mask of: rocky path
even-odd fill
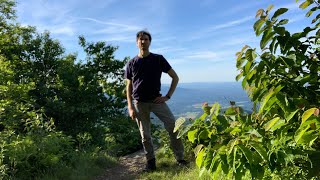
[[[141,150],[131,154],[127,155],[120,158],[119,159],[119,165],[112,168],[106,170],[106,172],[102,175],[96,178],[96,180],[133,180],[137,179],[138,174],[141,173],[145,165],[145,160],[143,150]]]

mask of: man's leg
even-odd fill
[[[155,158],[152,140],[151,136],[151,132],[150,113],[150,107],[148,104],[150,103],[146,103],[140,102],[135,101],[134,104],[136,112],[137,117],[136,120],[140,133],[144,150],[146,157],[147,161],[151,160]]]
[[[175,118],[166,103],[157,104],[153,103],[152,106],[151,110],[164,124],[165,128],[168,132],[170,137],[171,146],[173,151],[175,155],[176,160],[179,161],[184,160],[184,149],[183,144],[180,138],[178,140],[177,137],[178,132],[174,133],[173,132],[175,125]]]

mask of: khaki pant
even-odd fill
[[[153,112],[164,124],[165,128],[169,134],[170,137],[171,147],[175,155],[176,160],[184,160],[184,148],[181,139],[177,139],[177,132],[173,133],[175,125],[175,118],[166,103],[160,103],[160,104],[149,102],[142,102],[134,101],[134,104],[137,118],[136,119],[137,124],[139,128],[145,153],[146,155],[146,159],[149,160],[155,158],[152,140],[151,135],[151,131],[150,112]]]

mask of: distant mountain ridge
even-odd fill
[[[194,83],[179,83],[174,93],[171,98],[167,103],[176,117],[194,117],[202,113],[201,104],[207,101],[210,105],[216,102],[220,103],[221,107],[225,108],[230,106],[230,101],[235,101],[237,106],[242,106],[246,112],[250,112],[252,109],[252,104],[246,93],[242,88],[241,83],[235,82],[204,82],[206,83],[198,82]],[[161,93],[164,95],[168,92],[169,86],[167,83],[162,85]]]

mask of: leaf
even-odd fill
[[[266,10],[268,12],[273,9],[274,5],[272,5],[272,4],[268,6]]]
[[[279,105],[283,112],[286,112],[288,107],[287,101],[287,97],[281,93],[279,93],[276,95],[277,101],[275,102]]]
[[[212,174],[216,171],[220,162],[221,162],[219,157],[217,154],[212,160],[211,165],[209,169],[209,172]]]
[[[299,110],[299,109],[294,110],[296,111],[290,112],[286,112],[285,115],[285,119],[288,121],[290,121]]]
[[[245,66],[244,69],[244,73],[247,75],[250,71],[250,70],[252,67],[253,62],[252,61],[248,61]],[[246,79],[248,79],[247,77]]]
[[[266,131],[269,131],[273,125],[274,126],[280,119],[280,117],[276,117],[266,123],[265,127],[264,127]]]
[[[307,8],[310,4],[311,3],[310,0],[306,0],[306,1],[301,4],[300,4],[299,8],[303,9]]]
[[[278,129],[287,124],[285,120],[283,119],[281,119],[277,122],[276,123],[273,127],[272,126],[270,130],[273,131],[277,130]]]
[[[281,19],[277,25],[279,25],[277,26],[283,25],[288,23],[290,21],[287,19],[282,19],[282,21]]]
[[[213,173],[212,175],[213,179],[219,179],[217,178],[221,177],[222,169],[222,162],[220,161],[216,169]]]
[[[320,14],[319,14],[312,20],[312,24],[316,22],[317,22],[320,17]]]
[[[229,166],[232,166],[232,169],[235,174],[236,172],[236,166],[237,152],[237,146],[234,147],[233,156],[233,160],[231,165]]]
[[[245,49],[250,48],[248,45],[246,45],[242,48],[241,52],[243,52]]]
[[[282,36],[284,35],[286,30],[285,29],[284,27],[279,27],[275,26],[274,29],[274,31],[278,34]]]
[[[213,115],[218,116],[220,111],[220,105],[217,101],[215,104],[214,103],[210,111],[210,114],[215,114]]]
[[[311,108],[309,109],[303,113],[302,117],[302,121],[301,124],[302,124],[308,119],[309,119],[310,116],[314,114],[314,112],[318,109],[316,108]]]
[[[310,131],[308,131],[304,133],[302,137],[301,137],[297,143],[303,145],[308,145],[310,147],[313,145],[314,141],[318,138],[318,134],[313,132],[316,132],[313,130]]]
[[[274,37],[276,38],[273,38],[271,44],[270,42],[269,48],[271,53],[275,51],[276,49],[275,45],[277,42],[277,37],[276,39],[277,36]]]
[[[183,136],[191,129],[192,125],[193,124],[189,124],[182,130],[184,131],[178,131],[178,135],[177,138],[181,138]]]
[[[203,165],[206,169],[210,169],[210,168],[212,164],[213,159],[215,156],[215,152],[212,152],[210,149],[206,154],[205,159],[204,157]]]
[[[175,127],[173,131],[175,134],[176,130],[177,132],[179,128],[183,125],[186,120],[185,118],[181,117],[177,119],[175,123]]]
[[[263,160],[268,161],[267,151],[265,149],[262,145],[252,141],[251,140],[249,144],[259,153],[260,157],[261,156]]]
[[[264,13],[264,9],[259,9],[256,13],[256,14],[255,18],[262,17],[260,16]]]
[[[279,16],[282,14],[283,14],[289,10],[286,8],[279,8],[278,11],[277,9],[271,19],[274,20]]]
[[[264,32],[262,38],[260,42],[260,48],[263,49],[264,49],[268,42],[271,40],[275,33],[273,32],[271,28],[269,30],[265,31]]]
[[[249,164],[253,164],[252,153],[248,148],[241,144],[238,144],[237,147],[240,147],[238,148],[242,151],[249,163]]]
[[[200,140],[204,140],[209,139],[208,136],[209,134],[207,129],[205,129],[201,131],[198,136],[198,140],[200,143]]]
[[[203,114],[198,118],[202,121],[206,120],[205,119],[208,115],[205,113]]]
[[[242,72],[236,76],[236,81],[239,81],[241,77],[242,79],[243,75],[243,72]]]
[[[235,145],[239,143],[238,140],[239,139],[231,139],[233,140],[229,141],[228,145],[228,149],[229,149],[227,153],[229,156],[231,154],[233,150]]]
[[[227,155],[223,154],[220,154],[221,166],[222,169],[225,175],[226,174],[229,172],[229,166],[228,162]]]
[[[198,129],[194,129],[196,130],[189,131],[188,134],[188,140],[192,142],[193,144],[196,139],[196,134],[198,131]]]
[[[194,149],[194,153],[197,158],[199,152],[201,151],[204,146],[203,144],[201,144],[197,145]]]
[[[284,87],[280,85],[278,86],[274,89],[270,89],[269,91],[265,96],[261,104],[259,112],[260,114],[264,109],[264,107],[272,96],[280,91],[280,90]]]
[[[261,32],[261,27],[265,22],[265,20],[261,19],[260,19],[255,22],[253,27],[255,32],[256,36],[259,36],[260,35],[262,31]]]
[[[250,129],[247,133],[250,135],[252,135],[256,137],[261,138],[262,137],[260,133],[256,130],[254,129]]]
[[[306,15],[306,17],[310,17],[313,13],[315,11],[319,8],[318,7],[314,7],[310,9]]]
[[[299,128],[295,133],[295,137],[293,138],[295,138],[295,142],[298,143],[304,134],[309,128],[309,126],[307,126],[303,128]]]
[[[248,62],[249,61],[253,61],[254,60],[253,55],[253,49],[248,49],[245,54],[245,56]]]
[[[197,164],[198,168],[200,168],[203,162],[203,158],[205,154],[205,150],[204,149],[200,150],[200,151],[197,155],[196,162],[196,166]]]

